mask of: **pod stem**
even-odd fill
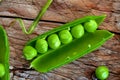
[[[31,34],[37,26],[39,22],[39,21],[49,7],[50,5],[53,1],[54,0],[47,0],[47,4],[46,2],[45,7],[44,5],[42,9],[41,10],[41,12],[40,10],[37,16],[33,22],[30,26],[28,30],[26,28],[22,19],[20,18],[15,18],[17,19],[10,24],[11,25],[13,25],[17,20],[19,22],[20,26],[21,27],[23,32],[26,34]]]

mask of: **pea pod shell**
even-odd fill
[[[48,50],[48,52],[46,52],[46,53],[42,55],[37,57],[36,59],[32,61],[31,66],[32,67],[36,70],[40,72],[47,72],[51,70],[61,66],[81,57],[90,52],[96,49],[101,46],[104,42],[113,36],[113,34],[108,31],[104,30],[100,30],[99,32],[99,30],[94,33],[88,33],[86,32],[81,38],[73,40],[72,42],[66,45],[63,45],[58,48],[59,49],[53,50]],[[33,39],[29,41],[26,45],[34,46],[37,39],[44,38],[44,39],[48,37],[49,35],[59,32],[59,31],[67,29],[77,25],[82,24],[90,20],[95,20],[99,26],[100,24],[104,19],[105,17],[105,15],[101,15],[103,16],[89,16],[79,19],[73,21],[65,24],[61,26],[51,30]]]
[[[0,63],[4,65],[5,69],[5,75],[4,76],[0,78],[0,80],[10,80],[9,69],[9,50],[10,52],[9,48],[9,44],[6,32],[0,24]]]
[[[91,34],[92,33],[85,33],[85,35],[81,38],[75,40],[70,43],[70,44],[63,46],[60,48],[48,54],[43,55],[38,57],[34,60],[33,61],[31,64],[31,68],[32,67],[36,70],[40,72],[47,72],[51,70],[61,66],[70,62],[74,61],[74,60],[79,58],[89,53],[94,50],[95,50],[101,46],[104,42],[113,36],[113,34],[105,30],[97,30],[97,31]]]

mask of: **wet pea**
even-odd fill
[[[3,77],[5,74],[5,69],[4,65],[0,63],[0,77]]]
[[[109,74],[109,69],[105,66],[100,66],[96,68],[95,73],[96,77],[101,80],[104,80],[108,78]]]
[[[36,47],[37,52],[42,53],[43,53],[47,52],[48,48],[48,44],[46,40],[44,39],[38,39],[36,42],[35,49]]]
[[[48,43],[49,47],[53,49],[57,49],[61,44],[61,43],[57,34],[51,34],[48,38]]]
[[[67,44],[71,42],[73,38],[72,37],[71,33],[67,30],[63,30],[59,32],[59,36],[60,40],[63,44]]]
[[[82,25],[80,24],[76,26],[75,26],[71,29],[71,33],[74,38],[79,38],[83,36],[84,34],[84,29]]]
[[[27,60],[31,60],[35,57],[37,56],[37,52],[36,49],[31,46],[25,46],[23,50],[24,56],[26,59]]]
[[[98,26],[95,20],[90,20],[87,22],[85,22],[84,27],[87,32],[95,32]]]

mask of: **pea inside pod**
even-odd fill
[[[9,45],[8,38],[6,32],[0,24],[0,80],[10,80],[9,69]]]
[[[36,42],[35,49],[36,47],[36,49],[39,53],[43,53],[47,52],[48,48],[48,44],[46,40],[44,39],[38,39]]]
[[[48,41],[49,47],[53,49],[57,49],[61,44],[61,43],[57,34],[52,34],[48,37]]]
[[[89,21],[84,23],[84,27],[87,32],[95,32],[95,31],[98,27],[98,26],[95,20],[89,20]]]
[[[72,27],[71,32],[72,36],[75,38],[81,38],[84,34],[84,29],[82,25],[80,23],[79,25]]]
[[[71,42],[73,38],[72,37],[71,33],[67,30],[63,30],[59,32],[59,36],[60,40],[63,44],[67,44]]]
[[[72,37],[70,40],[68,38],[68,42],[69,43],[65,43],[62,45],[60,45],[62,41],[62,44],[64,41],[66,42],[66,40],[63,39],[65,38],[59,37],[63,34],[60,35],[60,32],[65,30],[69,28],[70,30],[74,27],[87,22],[90,20],[94,20],[97,24],[97,26],[104,20],[105,16],[104,15],[102,16],[89,16],[79,19],[73,21],[65,24],[61,26],[47,32],[29,41],[26,45],[32,46],[34,47],[37,40],[40,39],[44,38],[44,39],[48,38],[47,39],[48,44],[51,49],[47,51],[47,52],[40,56],[39,56],[32,61],[31,63],[31,67],[40,72],[47,72],[51,70],[61,66],[68,63],[85,55],[101,46],[107,40],[113,36],[113,34],[108,31],[104,30],[96,30],[96,28],[95,27],[95,32],[93,29],[92,33],[88,31],[83,33],[82,37],[74,39],[74,41]],[[74,37],[72,33],[69,33],[70,35]],[[57,48],[55,44],[55,43],[57,42]],[[56,39],[53,37],[56,36]],[[69,32],[68,30],[67,32]],[[54,43],[54,47],[53,45]],[[58,44],[59,43],[59,46]]]
[[[31,60],[35,57],[37,56],[37,52],[36,49],[31,46],[25,46],[23,50],[24,56],[27,60]]]

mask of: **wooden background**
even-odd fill
[[[91,80],[91,76],[97,66],[101,65],[105,65],[109,67],[110,71],[110,76],[108,80],[120,80],[120,0],[54,0],[54,1],[45,14],[40,22],[38,26],[35,30],[33,34],[29,35],[26,35],[22,32],[20,27],[18,23],[17,22],[14,26],[10,27],[10,23],[16,18],[13,17],[20,17],[24,20],[26,27],[29,27],[33,20],[36,16],[41,8],[46,2],[48,0],[2,0],[2,2],[0,2],[0,24],[2,24],[6,30],[7,31],[10,43],[10,51],[11,49],[10,56],[10,62],[11,80]],[[107,16],[106,20],[103,23],[99,28],[100,29],[105,29],[110,31],[114,33],[115,35],[113,38],[108,41],[101,47],[95,51],[71,63],[62,67],[45,74],[43,74],[39,73],[34,70],[29,68],[29,62],[28,62],[24,59],[22,54],[22,50],[26,42],[31,39],[40,34],[56,27],[65,23],[84,16],[89,15],[100,15],[102,14],[106,14]]]

